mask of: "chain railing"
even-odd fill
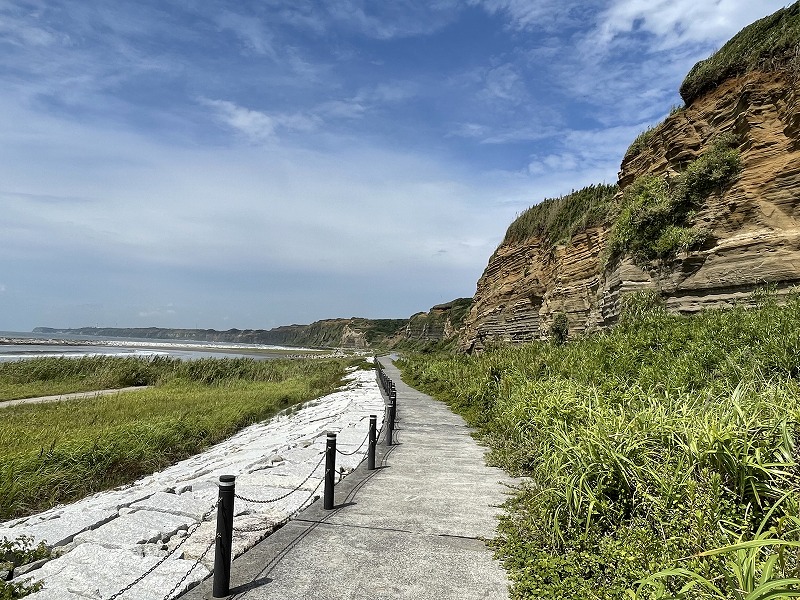
[[[358,454],[367,443],[367,453],[355,467],[368,460],[367,470],[375,470],[376,448],[378,439],[384,428],[377,430],[377,415],[370,415],[368,432],[356,450],[345,452],[336,449],[336,433],[331,432],[327,434],[325,453],[302,481],[286,493],[276,497],[261,499],[244,496],[235,492],[235,475],[223,475],[218,479],[219,497],[212,507],[195,523],[187,529],[186,535],[169,551],[147,570],[126,586],[111,596],[106,600],[115,600],[132,589],[171,557],[213,513],[217,510],[217,527],[215,536],[200,555],[192,562],[185,575],[164,595],[164,600],[170,600],[192,573],[203,561],[213,546],[215,550],[213,597],[220,598],[230,595],[230,570],[232,562],[232,532],[249,533],[271,531],[275,524],[253,525],[236,528],[233,524],[233,507],[234,499],[257,504],[269,504],[283,500],[296,493],[310,480],[324,460],[326,464],[323,476],[299,506],[301,510],[317,493],[324,483],[323,506],[326,511],[334,508],[334,476],[336,472],[336,455],[351,456]],[[396,389],[393,381],[389,378],[376,358],[375,362],[378,384],[388,399],[384,421],[386,428],[386,444],[391,446],[396,415]]]
[[[385,441],[386,445],[392,445],[393,443],[395,425],[397,420],[397,400],[396,387],[393,381],[387,375],[377,357],[375,357],[376,378],[383,392],[388,397],[388,403],[386,407],[386,416],[385,421],[387,424],[387,432]]]
[[[131,589],[143,580],[160,566],[182,546],[200,526],[217,508],[219,504],[219,499],[207,512],[202,515],[199,521],[187,529],[187,535],[178,542],[175,547],[148,569],[129,584],[108,598],[107,600],[115,600]],[[171,590],[165,595],[165,600],[169,598],[172,594],[185,580],[189,575],[200,563],[209,550],[214,544],[213,540],[206,550],[195,562],[189,569],[185,577]]]
[[[369,428],[366,437],[355,451],[346,453],[337,451],[337,433],[327,432],[325,453],[320,459],[305,479],[288,492],[278,497],[261,499],[244,496],[235,492],[235,477],[231,475],[220,476],[220,495],[218,515],[213,592],[214,599],[230,595],[230,576],[232,536],[233,532],[257,532],[269,530],[273,525],[252,525],[238,528],[233,525],[233,500],[237,499],[247,502],[263,504],[275,502],[299,491],[317,471],[324,460],[325,468],[321,479],[300,506],[304,506],[317,492],[320,486],[324,484],[323,495],[323,509],[328,510],[335,509],[334,494],[337,452],[347,456],[355,454],[368,442],[367,460],[369,470],[375,470],[375,456],[377,441],[377,433],[376,429],[377,415],[370,415]]]

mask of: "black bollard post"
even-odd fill
[[[376,431],[377,415],[370,415],[368,438],[368,470],[375,470],[376,452]]]
[[[390,403],[387,408],[388,417],[387,420],[387,432],[385,442],[387,446],[393,445],[394,416],[394,411],[393,404],[390,400]]]
[[[213,598],[220,598],[228,596],[230,592],[230,580],[234,505],[235,485],[235,475],[222,475],[219,479],[219,501],[217,515],[217,520],[213,592]]]
[[[393,382],[391,385],[390,400],[390,405],[393,412],[392,416],[392,420],[393,424],[396,424],[397,418],[397,396],[396,389]]]
[[[326,446],[326,468],[324,476],[324,510],[332,510],[334,506],[334,485],[336,450],[336,433],[329,432],[327,435]]]

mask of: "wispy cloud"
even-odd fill
[[[549,32],[580,25],[587,11],[591,10],[601,3],[596,0],[539,0],[535,2],[528,0],[469,0],[469,4],[481,6],[491,14],[501,13],[508,17],[510,26],[516,29],[537,29]]]
[[[295,132],[299,131],[306,132],[314,130],[320,122],[317,118],[299,113],[291,114],[267,114],[260,111],[247,108],[226,100],[203,99],[199,102],[213,110],[217,119],[226,125],[242,134],[248,139],[255,142],[264,142],[275,138],[279,131]]]
[[[228,11],[224,11],[216,18],[220,29],[232,31],[241,42],[246,51],[268,56],[275,61],[278,57],[273,46],[272,37],[264,28],[262,20],[256,17],[245,16]]]
[[[718,0],[714,2],[699,2],[695,0],[614,0],[599,16],[599,22],[593,38],[602,46],[612,43],[616,38],[629,34],[646,33],[651,35],[655,44],[655,50],[670,50],[690,44],[711,45],[727,40],[745,25],[786,5],[785,0],[763,0],[757,3],[747,0]]]
[[[234,313],[237,327],[266,326],[346,314],[403,316],[470,291],[513,215],[535,202],[597,181],[613,182],[624,150],[641,128],[662,117],[677,98],[676,88],[687,69],[740,27],[781,3],[614,0],[401,0],[393,2],[286,0],[193,3],[0,0],[0,182],[5,295],[0,327],[97,323],[215,326]]]
[[[386,40],[427,35],[438,30],[457,18],[457,0],[438,0],[431,2],[417,2],[406,0],[394,2],[368,3],[361,0],[340,0],[328,4],[326,8],[330,15],[340,26],[353,29],[366,36]]]

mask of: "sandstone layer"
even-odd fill
[[[492,256],[480,280],[461,340],[463,350],[479,350],[490,340],[516,343],[547,337],[556,313],[566,313],[570,335],[611,325],[618,319],[622,296],[638,289],[658,289],[669,310],[688,314],[712,306],[723,306],[735,301],[746,301],[755,289],[771,286],[782,294],[800,282],[800,84],[795,74],[782,72],[753,72],[726,82],[666,119],[653,133],[646,147],[638,154],[624,157],[618,179],[621,191],[642,174],[676,175],[705,151],[719,134],[730,132],[737,134],[743,172],[729,188],[708,198],[692,223],[713,232],[708,242],[698,250],[681,253],[669,262],[655,261],[642,265],[625,256],[607,261],[608,225],[577,232],[567,244],[554,246],[544,239],[536,238],[513,244],[502,244]]]

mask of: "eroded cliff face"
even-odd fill
[[[395,338],[392,342],[393,347],[401,348],[405,346],[411,346],[446,341],[457,336],[463,325],[464,321],[472,302],[472,298],[459,298],[449,302],[434,306],[427,312],[420,312],[410,317],[404,331]]]
[[[670,310],[684,314],[748,298],[754,289],[771,285],[781,293],[800,282],[800,86],[794,73],[756,72],[728,81],[670,117],[656,129],[642,153],[624,158],[618,180],[621,191],[643,174],[678,174],[722,133],[734,132],[740,141],[742,173],[728,190],[710,196],[692,222],[711,231],[713,235],[701,249],[680,254],[670,262],[654,261],[640,267],[629,256],[607,261],[608,226],[578,232],[567,245],[553,247],[545,240],[534,238],[518,244],[501,245],[491,258],[477,289],[461,340],[463,350],[481,349],[489,340],[520,342],[547,337],[556,313],[566,313],[570,335],[613,324],[618,318],[622,296],[629,292],[647,288],[659,290]]]

